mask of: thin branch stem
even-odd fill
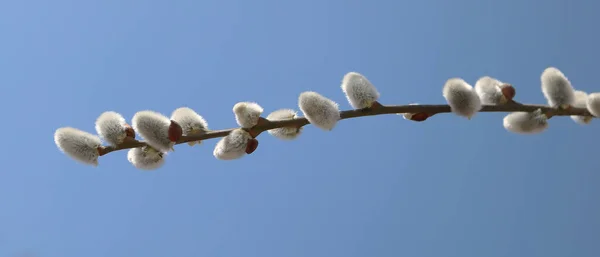
[[[426,113],[432,115],[443,113],[450,113],[451,109],[449,105],[401,105],[397,106],[382,106],[377,108],[340,111],[341,120],[361,117],[390,114],[413,113]],[[552,108],[545,105],[523,104],[515,102],[510,102],[503,105],[484,105],[480,112],[531,112],[540,109],[550,117],[555,116],[569,116],[573,115],[594,117],[584,108],[570,108],[566,110]],[[266,121],[250,129],[253,135],[258,135],[265,131],[277,128],[288,127],[301,127],[310,124],[307,119],[303,117],[277,121]],[[237,128],[222,130],[215,130],[209,131],[203,134],[187,136],[183,136],[176,144],[181,144],[189,142],[223,137],[227,136],[230,132]],[[133,148],[147,146],[144,141],[131,140],[117,146],[107,146],[104,148],[103,155],[116,151]]]

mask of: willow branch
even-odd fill
[[[427,113],[431,116],[432,115],[443,113],[451,113],[450,105],[399,105],[397,106],[382,106],[377,108],[340,111],[341,120],[368,116],[372,116],[390,114],[413,113]],[[570,108],[566,110],[556,109],[545,105],[523,104],[515,102],[510,102],[503,105],[484,105],[480,112],[532,112],[540,108],[548,117],[557,116],[571,116],[573,115],[594,117],[584,108]],[[288,127],[301,127],[310,124],[307,119],[303,117],[277,121],[266,121],[250,129],[253,135],[258,135],[265,131],[277,128]],[[225,137],[236,128],[221,130],[212,130],[203,134],[184,136],[175,144],[181,144],[194,141]],[[144,141],[131,140],[123,143],[117,146],[106,146],[103,155],[116,151],[133,148],[147,146]]]

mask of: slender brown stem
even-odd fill
[[[431,115],[442,113],[451,113],[450,105],[402,105],[398,106],[383,106],[371,109],[353,110],[340,111],[341,120],[367,116],[371,116],[388,114],[411,113],[427,113]],[[510,102],[503,105],[484,105],[480,112],[532,112],[540,108],[545,113],[549,113],[553,116],[566,116],[577,115],[594,117],[584,108],[570,108],[566,110],[552,108],[545,105],[522,104],[515,102]],[[300,117],[295,119],[272,121],[265,120],[258,125],[249,130],[256,136],[263,132],[272,129],[286,127],[301,127],[310,124],[306,118]],[[223,137],[227,136],[230,132],[237,128],[209,131],[202,135],[184,136],[176,144],[181,144],[189,142]],[[124,143],[118,146],[106,146],[104,150],[104,154],[120,150],[145,146],[146,142],[133,140]]]

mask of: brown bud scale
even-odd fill
[[[168,130],[168,137],[171,142],[177,142],[182,137],[183,131],[182,127],[176,122],[172,120]]]
[[[502,93],[508,101],[512,100],[515,96],[516,95],[516,91],[514,87],[512,85],[508,84],[505,84],[501,86],[501,89]]]
[[[245,151],[247,154],[251,154],[257,149],[258,145],[258,140],[254,138],[248,140],[247,145]]]
[[[430,116],[428,113],[416,113],[412,115],[410,120],[420,122],[427,120]]]
[[[129,124],[125,124],[125,127],[126,137],[130,138],[135,139],[135,131]]]

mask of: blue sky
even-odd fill
[[[579,90],[600,91],[597,70],[600,40],[597,31],[599,4],[592,1],[442,0],[404,1],[278,0],[132,1],[21,0],[0,2],[0,76],[4,145],[0,152],[0,256],[71,257],[164,257],[168,256],[255,257],[407,256],[432,257],[600,257],[600,171],[595,164],[600,121],[583,128],[566,117],[552,119],[550,128],[541,135],[525,136],[508,133],[502,126],[503,113],[479,114],[470,121],[454,115],[440,115],[424,123],[412,123],[394,115],[342,121],[331,133],[307,126],[298,141],[284,142],[263,134],[257,152],[237,161],[218,161],[211,155],[216,140],[206,141],[203,147],[178,146],[162,169],[144,173],[127,163],[125,150],[102,157],[98,168],[78,164],[59,152],[52,139],[56,128],[70,125],[93,133],[96,116],[111,109],[130,119],[136,111],[150,109],[169,115],[176,107],[189,106],[205,117],[213,130],[236,126],[231,108],[238,101],[258,101],[267,113],[280,108],[297,108],[298,93],[312,89],[338,102],[343,109],[350,108],[339,87],[343,75],[351,70],[364,74],[379,88],[383,104],[443,103],[442,86],[449,77],[461,77],[473,84],[479,76],[490,75],[515,85],[519,102],[544,103],[538,75],[548,66],[559,67]]]

